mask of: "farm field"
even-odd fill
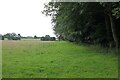
[[[49,41],[45,42],[34,40],[13,41],[12,41],[6,40],[2,42],[3,46],[2,51],[2,77],[5,78],[117,78],[118,76],[118,59],[116,55],[107,53],[102,54],[99,50],[95,50],[94,48],[89,48],[88,46],[78,45],[71,43],[63,41]]]

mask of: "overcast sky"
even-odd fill
[[[45,0],[0,0],[0,34],[3,34],[10,33],[14,32],[18,34],[19,33],[23,36],[32,36],[36,35],[38,36],[42,36],[46,35],[55,36],[53,32],[51,22],[51,18],[49,17],[47,17],[43,14],[41,12],[44,8],[44,3],[46,2],[42,2]]]

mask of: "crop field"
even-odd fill
[[[117,55],[110,53],[112,54],[107,53],[103,53],[98,50],[96,50],[93,48],[89,48],[88,46],[78,45],[71,43],[63,41],[45,41],[45,42],[34,40],[27,40],[15,41],[5,40],[1,43],[3,44],[2,49],[2,77],[5,78],[117,78],[118,76],[118,60]]]

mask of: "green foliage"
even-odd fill
[[[34,38],[37,39],[37,36],[35,34]]]
[[[116,3],[118,4],[113,4],[113,9],[112,11],[113,15],[117,18],[115,19],[119,19],[120,17],[120,3]]]
[[[19,33],[18,35],[15,33],[8,33],[3,36],[6,38],[8,38],[8,40],[21,40],[21,35]]]
[[[74,3],[68,2],[49,2],[49,3],[45,5],[45,11],[44,9],[43,13],[49,16],[52,16],[52,21],[54,26],[53,30],[54,30],[56,35],[59,36],[60,36],[66,40],[79,43],[79,42],[97,44],[106,45],[106,47],[108,47],[110,42],[113,42],[114,44],[113,35],[110,34],[113,34],[114,34],[111,29],[111,26],[109,26],[110,29],[108,30],[106,26],[105,15],[106,14],[111,11],[111,14],[115,16],[117,19],[115,19],[120,21],[119,16],[120,16],[119,12],[119,4],[117,3],[102,3],[96,2],[98,3],[93,3],[85,2],[87,3],[77,2],[72,2]],[[119,25],[120,24],[116,23],[118,25],[116,26],[118,29]],[[116,34],[120,34],[117,30],[118,33]],[[111,21],[109,24],[111,25]],[[110,35],[108,36],[109,33]],[[111,9],[110,7],[111,5]],[[110,9],[112,10],[109,10]]]
[[[2,40],[4,40],[4,36],[2,36]]]
[[[50,37],[50,41],[55,41],[57,39],[54,37]]]
[[[54,37],[50,37],[49,35],[45,35],[45,37],[41,37],[40,40],[45,41],[55,41],[57,39]]]

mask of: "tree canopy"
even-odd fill
[[[50,2],[47,4],[45,4],[45,8],[43,12],[45,15],[53,17],[52,18],[52,22],[54,25],[53,31],[54,30],[56,35],[58,36],[62,36],[63,39],[66,40],[73,42],[75,42],[79,43],[79,42],[95,44],[101,44],[101,46],[110,47],[113,45],[116,45],[116,47],[119,47],[120,37],[120,31],[119,33],[120,27],[119,28],[120,24],[120,3],[116,3],[108,2],[110,3],[100,2],[80,2]]]
[[[21,40],[21,35],[19,33],[18,35],[15,33],[8,33],[4,35],[4,38],[7,38],[9,40]]]

